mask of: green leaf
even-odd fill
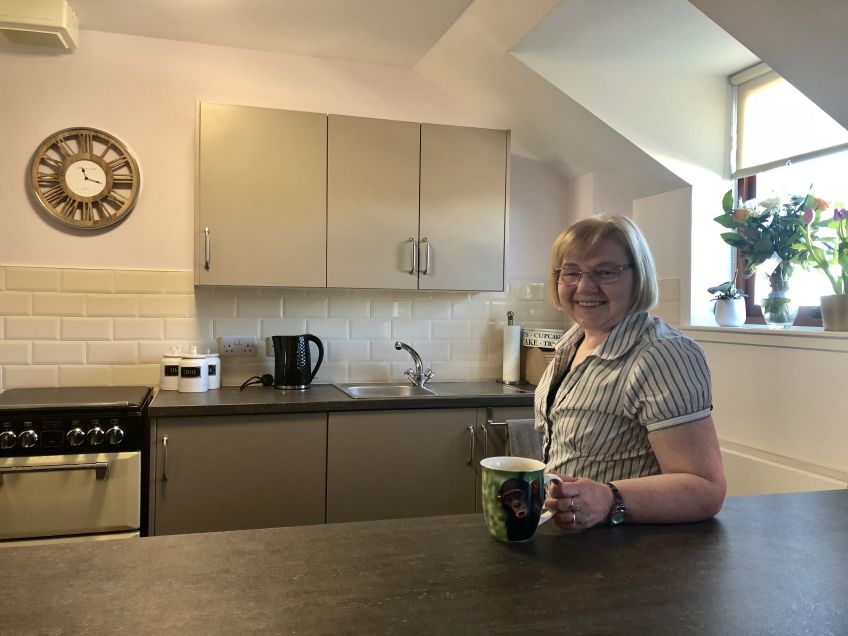
[[[761,236],[755,243],[753,247],[756,252],[769,252],[773,250],[773,244],[771,240],[766,236]]]
[[[725,242],[733,247],[742,248],[747,246],[747,241],[743,237],[739,235],[734,232],[725,232],[720,235]]]
[[[722,200],[722,207],[725,213],[731,213],[733,209],[733,203],[734,203],[732,190],[728,190],[724,196]]]
[[[725,227],[731,229],[735,228],[737,226],[737,222],[733,219],[732,215],[719,215],[713,220]]]

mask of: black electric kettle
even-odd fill
[[[310,387],[311,382],[317,373],[323,360],[324,350],[321,340],[312,334],[304,334],[300,335],[272,336],[272,340],[275,358],[274,386],[278,389],[306,389]],[[316,343],[318,350],[318,359],[315,367],[311,369],[310,341]]]

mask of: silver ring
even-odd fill
[[[574,505],[574,500],[572,497],[570,500],[570,504],[569,509],[570,511],[574,511],[575,510]]]
[[[572,527],[576,527],[578,524],[577,518],[576,515],[576,511],[573,511],[572,514],[573,516]]]

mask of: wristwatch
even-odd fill
[[[616,486],[611,483],[607,483],[607,485],[610,489],[614,498],[616,507],[609,516],[609,521],[610,525],[617,526],[625,522],[626,511],[621,493]]]

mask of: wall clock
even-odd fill
[[[76,127],[56,132],[43,141],[33,156],[30,173],[30,186],[41,206],[49,215],[66,225],[78,228],[97,229],[113,225],[127,216],[135,205],[140,190],[141,178],[138,162],[128,146],[111,134],[90,127]]]

